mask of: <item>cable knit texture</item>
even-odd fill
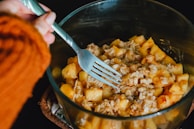
[[[29,23],[14,15],[5,13],[0,13],[0,100],[0,127],[5,129],[9,129],[13,123],[23,106],[27,99],[32,96],[32,92],[35,84],[38,80],[44,73],[50,62],[51,56],[48,48],[45,42],[39,32]]]

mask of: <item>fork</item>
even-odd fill
[[[96,79],[114,88],[119,92],[120,92],[120,90],[117,85],[119,85],[121,81],[121,74],[114,69],[110,66],[95,56],[89,51],[85,49],[81,49],[67,33],[55,22],[54,22],[52,26],[53,30],[70,46],[72,47],[72,48],[76,53],[78,57],[78,62],[81,68],[91,76]],[[42,15],[46,13],[36,0],[21,0],[21,1],[27,8],[31,9],[33,13],[34,13],[38,16]]]

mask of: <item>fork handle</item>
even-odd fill
[[[67,34],[55,21],[52,26],[53,30],[65,41],[66,41],[67,44],[71,47],[72,47],[75,52],[78,53],[78,52],[80,49],[80,48],[74,41],[69,34]],[[38,16],[40,16],[46,13],[45,11],[39,4],[36,0],[25,0],[25,1],[23,0],[22,2],[25,2],[25,6],[26,6],[32,10],[32,12],[33,12]]]

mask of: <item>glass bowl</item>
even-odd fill
[[[143,35],[146,37],[151,37],[155,40],[157,44],[165,50],[169,56],[173,57],[177,61],[183,63],[184,71],[190,74],[189,86],[190,90],[180,101],[169,107],[154,113],[140,116],[121,117],[117,116],[110,116],[101,114],[84,109],[73,102],[59,90],[60,85],[63,80],[60,71],[66,64],[69,57],[75,56],[74,51],[62,40],[58,37],[56,38],[56,42],[51,46],[52,60],[51,64],[47,71],[48,76],[59,103],[64,110],[64,114],[67,122],[74,128],[89,129],[107,128],[112,129],[177,129],[186,118],[194,96],[193,80],[194,68],[193,69],[194,63],[194,27],[190,21],[177,11],[156,1],[148,0],[102,0],[98,1],[92,2],[75,10],[65,17],[60,23],[62,27],[75,41],[81,48],[85,48],[89,43],[93,42],[101,45],[106,42],[111,41],[117,38],[121,39],[124,41],[135,35]],[[87,126],[82,126],[83,123],[87,123]]]

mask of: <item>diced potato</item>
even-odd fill
[[[128,82],[129,77],[130,79],[130,74],[125,74],[127,75],[123,75],[122,78],[123,81],[121,82],[123,86],[124,84],[125,86],[125,82]]]
[[[120,101],[117,106],[119,110],[123,110],[121,111],[125,110],[126,110],[126,109],[129,105],[129,100],[127,99],[124,99],[120,100]]]
[[[83,112],[79,112],[77,115],[76,118],[75,122],[79,126],[80,129],[86,129],[84,128],[85,125],[89,124],[88,120],[90,118],[90,115],[86,113]],[[92,125],[90,124],[90,125]],[[89,125],[88,125],[89,126]],[[91,126],[90,127],[91,127]]]
[[[168,95],[160,95],[157,99],[158,108],[161,109],[163,109],[171,105],[172,104]]]
[[[176,62],[169,56],[165,56],[162,61],[163,64],[176,64]]]
[[[75,79],[70,78],[66,78],[65,81],[66,83],[71,85],[74,86],[75,84]]]
[[[86,121],[86,123],[82,126],[78,127],[81,129],[92,129],[92,124],[90,122]]]
[[[83,117],[78,116],[80,117],[79,120],[80,121],[84,119],[84,122],[81,123],[79,122],[77,122],[81,124],[79,126],[80,129],[100,129],[101,119],[102,118],[94,117],[91,118]]]
[[[183,68],[182,64],[176,64],[169,70],[173,73],[176,74],[176,75],[184,73],[183,72]]]
[[[52,76],[55,78],[57,78],[61,76],[61,68],[59,67],[54,67],[52,71]]]
[[[164,51],[161,50],[158,46],[154,44],[151,49],[150,54],[155,56],[155,60],[157,61],[161,61],[166,55]]]
[[[113,41],[112,42],[110,45],[111,46],[119,46],[119,45],[122,41],[120,39],[116,39]]]
[[[136,35],[132,37],[128,40],[134,40],[134,42],[140,45],[144,43],[146,40],[144,36],[142,35],[138,36]]]
[[[79,65],[78,61],[78,57],[76,56],[74,57],[72,57],[68,58],[68,60],[67,64],[75,63],[77,68],[78,73],[80,70],[81,72],[81,67]]]
[[[162,79],[161,81],[160,76],[155,76],[154,78],[153,76],[152,82],[153,80],[153,84],[156,86],[154,87],[164,87],[166,85],[162,84]]]
[[[93,105],[91,101],[89,101],[84,98],[82,102],[81,101],[81,106],[85,108],[87,110],[92,111],[92,109]]]
[[[178,82],[180,87],[183,92],[183,93],[187,93],[188,87],[188,81],[184,80],[183,80],[179,82]]]
[[[83,112],[79,112],[76,117],[75,123],[79,123],[78,124],[84,125],[86,121],[88,121],[89,118],[90,120],[90,115],[87,113]]]
[[[145,129],[157,129],[157,127],[154,121],[152,120],[154,119],[147,119],[145,123]]]
[[[182,98],[183,94],[178,94],[174,93],[176,94],[170,94],[168,95],[171,102],[173,104],[180,100]]]
[[[67,64],[69,64],[73,63],[78,64],[78,60],[77,56],[73,57],[68,58],[68,60]]]
[[[101,122],[101,118],[95,117],[93,117],[91,123],[92,126],[91,129],[100,129]]]
[[[116,64],[121,64],[122,62],[122,60],[118,58],[112,58],[114,59],[110,60]]]
[[[102,55],[98,57],[100,58],[100,59],[104,61],[105,60],[108,58],[106,55]]]
[[[112,48],[116,57],[118,57],[122,55],[126,52],[126,49],[120,48],[119,48],[116,46],[112,46]]]
[[[167,120],[173,122],[178,115],[180,114],[179,109],[174,109],[166,113],[165,114]],[[184,115],[183,117],[185,117]]]
[[[77,78],[78,71],[75,63],[70,63],[72,64],[68,64],[65,68],[62,69],[62,75],[64,78],[68,78],[75,79]]]
[[[162,70],[162,75],[165,77],[169,78],[171,75],[171,73],[167,70]]]
[[[85,92],[86,99],[89,101],[92,101],[97,102],[102,101],[102,98],[103,90],[98,88],[92,88],[90,89],[86,89]]]
[[[157,63],[155,59],[154,55],[149,55],[145,57],[141,60],[141,64],[147,64],[145,63],[153,64],[157,64]]]
[[[130,36],[129,40],[134,40],[139,36],[135,35],[131,37]]]
[[[161,87],[156,87],[154,91],[154,96],[158,96],[162,94],[163,90],[163,88]]]
[[[103,90],[103,96],[102,94],[103,100],[105,98],[109,98],[113,93],[112,88],[110,86],[104,85]]]
[[[156,77],[155,75],[152,80],[154,85],[156,86],[154,87],[164,87],[172,85],[174,83],[174,79],[170,76],[170,73],[166,71],[158,70],[157,75],[156,73]]]
[[[124,129],[124,128],[121,121],[108,120],[104,119],[103,119],[101,124],[101,128],[98,129]]]
[[[154,42],[152,38],[149,38],[148,40],[143,43],[141,48],[139,49],[141,54],[145,57],[147,55],[148,55],[150,50],[155,43]]]
[[[72,85],[68,84],[62,84],[60,88],[60,89],[62,92],[64,94],[71,99],[73,98],[74,92]]]
[[[177,82],[184,81],[182,80],[188,81],[189,79],[189,74],[185,73],[186,74],[177,75]]]
[[[160,115],[158,116],[153,118],[153,121],[157,124],[155,125],[160,125],[168,123],[167,122],[167,121],[164,115]]]
[[[81,96],[79,96],[75,98],[75,102],[80,103],[84,101],[85,97]]]
[[[85,84],[87,82],[88,74],[84,71],[80,71],[79,74],[79,79],[81,82]]]
[[[175,83],[169,88],[169,92],[173,94],[183,94],[184,93],[178,83],[177,82]]]
[[[129,125],[129,129],[146,129],[144,128],[145,124],[144,120],[133,120],[135,121],[131,121]]]

